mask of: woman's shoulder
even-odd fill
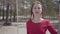
[[[44,19],[44,21],[46,24],[51,23],[49,19]]]
[[[26,22],[30,22],[31,20],[32,19],[27,19]]]
[[[50,20],[49,19],[45,19],[45,23],[48,25],[52,25]]]

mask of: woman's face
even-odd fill
[[[33,7],[32,11],[34,15],[40,15],[42,12],[42,5],[40,4],[35,3]]]

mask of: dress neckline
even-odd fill
[[[42,20],[42,21],[35,23],[31,20],[33,19],[30,19],[33,24],[41,24],[45,19]]]

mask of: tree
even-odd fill
[[[57,10],[57,5],[53,2],[52,1],[54,0],[46,0],[47,8],[48,12],[47,10],[47,15],[52,16],[56,16],[57,15],[57,11],[56,8]]]

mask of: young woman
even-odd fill
[[[31,8],[31,13],[32,11],[33,18],[29,19],[26,23],[27,30],[27,34],[46,34],[47,28],[51,34],[57,34],[56,28],[55,30],[54,28],[50,22],[49,20],[45,19],[42,18],[42,4],[38,1],[34,2],[34,3]]]

